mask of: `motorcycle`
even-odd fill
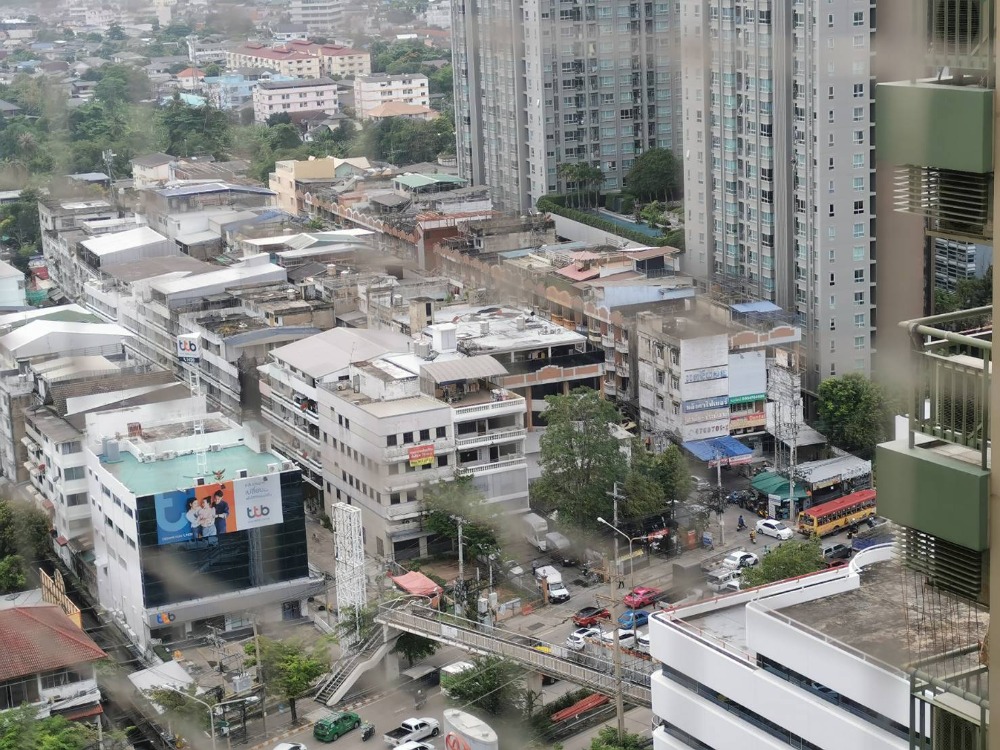
[[[361,733],[362,741],[366,741],[372,738],[375,734],[375,727],[373,723],[367,722],[363,722],[361,726]]]

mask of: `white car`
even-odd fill
[[[436,750],[433,744],[421,741],[411,741],[397,746],[397,750]]]
[[[648,632],[640,630],[637,633],[636,637],[635,650],[646,654],[650,654],[650,645]]]
[[[631,629],[618,628],[618,633],[619,645],[626,648],[632,648],[636,637],[636,631]],[[614,631],[601,632],[601,639],[605,644],[614,645]]]
[[[690,475],[690,480],[695,491],[706,491],[711,489],[711,484],[706,480],[696,475]]]
[[[601,636],[601,629],[594,627],[583,627],[575,630],[567,637],[565,644],[570,650],[579,651],[583,650],[586,644],[586,639],[591,638],[597,638]]]
[[[289,742],[282,742],[275,746],[274,746],[273,750],[308,750],[304,744],[295,742],[287,743]]]
[[[737,569],[756,566],[759,561],[758,556],[741,549],[730,553],[723,561],[722,565],[731,569]]]
[[[755,527],[758,534],[774,537],[780,540],[785,540],[790,539],[793,535],[792,530],[787,526],[779,521],[771,519],[765,519],[757,522]]]

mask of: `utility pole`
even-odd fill
[[[464,616],[465,604],[464,598],[465,596],[464,590],[465,586],[464,581],[464,560],[462,530],[463,528],[463,519],[459,516],[454,516],[457,525],[458,539],[458,580],[456,584],[455,595],[455,616]]]
[[[725,546],[725,531],[724,512],[726,503],[723,490],[721,470],[722,464],[722,451],[717,447],[715,451],[716,462],[717,484],[718,502],[717,513],[720,529],[720,545]]]
[[[617,623],[613,621],[613,655],[615,686],[615,697],[618,738],[622,742],[625,735],[623,689],[622,664],[622,657],[619,639],[619,630]],[[619,545],[617,535],[614,535],[613,554],[614,575],[609,574],[608,578],[612,602],[616,601],[615,581],[619,578],[621,574],[618,568],[619,562]],[[618,483],[615,481],[612,492],[613,504],[613,525],[617,528],[619,521],[618,509],[619,501],[622,497],[619,493]]]
[[[264,683],[262,664],[262,656],[260,646],[259,634],[256,616],[251,612],[251,620],[253,631],[254,646],[256,658],[256,662],[257,682],[261,690],[261,709],[262,731],[265,737],[267,736],[266,721],[266,691]]]

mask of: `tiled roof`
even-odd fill
[[[99,660],[107,655],[84,631],[79,628],[57,607],[52,605],[20,607],[0,611],[0,682],[83,663]]]

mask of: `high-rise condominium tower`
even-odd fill
[[[870,371],[874,303],[872,105],[870,70],[871,4],[866,0],[681,0],[682,70],[687,271],[738,297],[770,300],[796,316],[802,326],[807,366],[802,385],[812,392],[824,376]]]
[[[457,0],[453,5],[456,134],[459,166],[463,176],[493,188],[495,202],[503,209],[524,214],[544,195],[576,188],[559,170],[559,165],[584,162],[603,170],[605,191],[619,190],[636,157],[648,148],[665,147],[680,153],[680,76],[676,1],[672,0]]]

